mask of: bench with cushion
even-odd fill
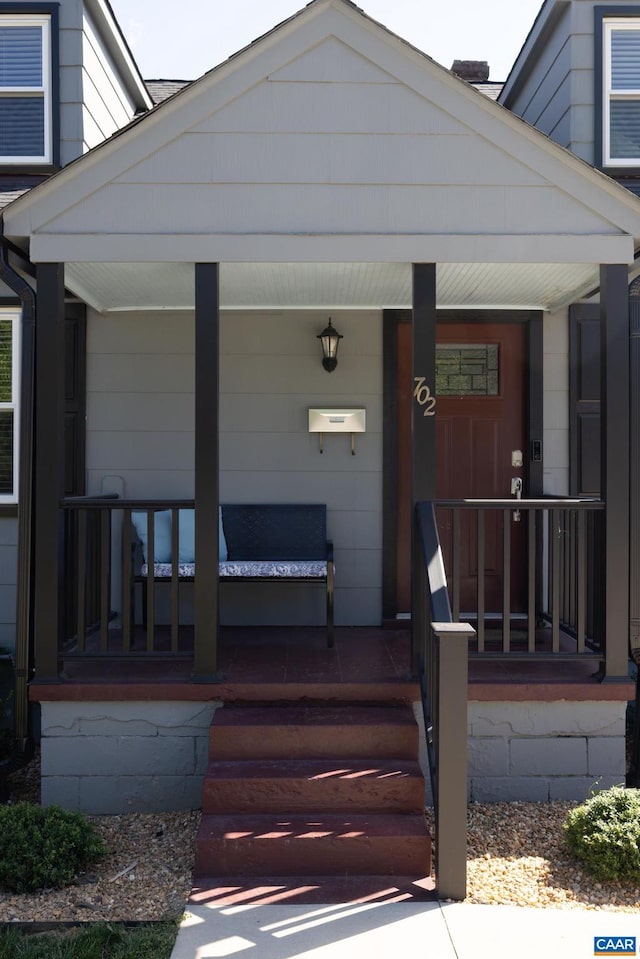
[[[326,538],[326,506],[322,504],[222,504],[219,513],[219,579],[225,582],[272,582],[325,583],[326,589],[327,645],[332,648],[334,642],[333,590],[334,580],[333,546]],[[168,582],[173,574],[172,509],[154,511],[153,576],[155,582]],[[178,580],[192,582],[195,576],[195,515],[193,509],[178,509]],[[147,510],[131,513],[134,546],[133,581],[143,584],[143,624],[147,610],[146,589],[149,573],[148,555]]]

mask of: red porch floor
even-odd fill
[[[192,681],[191,630],[181,631],[179,655],[146,660],[144,656],[128,657],[69,657],[64,660],[60,684],[31,682],[30,697],[34,701],[102,699],[269,700],[310,698],[360,701],[419,700],[419,685],[410,674],[410,634],[408,629],[361,627],[337,628],[335,648],[327,649],[324,628],[275,627],[249,628],[222,628],[219,651],[219,674],[215,683]],[[469,666],[469,700],[558,700],[631,699],[634,693],[630,682],[601,684],[594,675],[598,662],[576,659],[570,662],[535,662],[516,659],[510,662],[472,659]]]

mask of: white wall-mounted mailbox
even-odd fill
[[[319,447],[321,454],[323,450],[323,437],[325,433],[351,433],[351,453],[355,456],[355,433],[366,433],[366,408],[310,408],[308,412],[309,416],[309,432],[319,433]]]

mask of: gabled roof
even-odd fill
[[[147,79],[145,83],[150,96],[153,101],[154,105],[157,105],[187,86],[194,81],[184,80],[164,80],[160,79],[156,80]]]
[[[46,176],[42,174],[4,174],[0,173],[0,213],[12,202],[46,179]]]
[[[313,0],[306,8],[173,96],[8,208],[5,231],[14,239],[29,238],[33,258],[82,264],[112,262],[160,263],[217,260],[227,263],[404,263],[422,260],[449,263],[593,264],[631,261],[640,231],[640,202],[633,196],[364,14],[348,0]],[[581,271],[581,287],[592,281]]]

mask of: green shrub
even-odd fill
[[[21,893],[46,888],[58,888],[67,884],[90,863],[106,854],[106,848],[94,825],[79,814],[67,811],[56,806],[42,807],[23,802],[0,808],[0,887],[13,892]]]
[[[570,850],[583,864],[589,873],[599,880],[627,880],[640,881],[640,790],[617,786],[608,790],[600,792],[569,813],[564,824],[566,841]]]

